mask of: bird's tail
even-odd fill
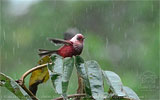
[[[59,51],[57,50],[49,50],[39,49],[39,53],[40,51],[39,55],[40,57],[44,56],[48,56],[54,54],[55,54]]]

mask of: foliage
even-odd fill
[[[85,61],[85,65],[84,63],[86,69],[87,75],[88,76],[87,79],[88,79],[90,88],[89,89],[91,90],[91,94],[94,99],[99,100],[103,100],[104,98],[104,96],[105,92],[104,94],[103,80],[102,73],[100,68],[97,62],[95,61],[87,61],[86,63]]]
[[[74,59],[69,57],[62,59],[61,57],[57,56],[53,56],[51,57],[53,64],[53,66],[48,66],[50,67],[48,68],[53,70],[50,70],[50,74],[53,85],[54,86],[57,93],[63,95],[63,97],[67,98],[66,97],[66,93],[68,88],[68,84],[73,70],[74,63]]]
[[[0,72],[0,86],[5,87],[11,92],[17,96],[20,100],[32,100],[30,96],[23,90],[21,86],[17,85],[19,84],[17,83],[11,78]]]
[[[81,88],[84,89],[84,100],[89,99],[99,100],[103,100],[105,99],[110,100],[114,99],[118,100],[122,99],[127,100],[140,100],[136,94],[133,90],[123,85],[119,76],[113,72],[109,71],[105,71],[101,70],[97,62],[95,61],[87,61],[85,62],[80,56],[76,56],[75,58],[75,62],[74,63],[74,58],[72,57],[63,58],[57,55],[52,55],[51,57],[47,56],[41,59],[44,61],[48,61],[46,63],[51,60],[52,63],[51,65],[48,65],[48,67],[44,66],[43,68],[33,71],[30,80],[33,84],[37,84],[37,88],[38,86],[37,82],[43,83],[46,81],[44,76],[47,75],[45,70],[45,73],[41,72],[44,68],[49,70],[47,70],[47,72],[49,71],[51,81],[53,85],[54,89],[58,94],[62,95],[63,99],[65,100],[70,97],[68,97],[67,93],[69,82],[74,66],[75,65],[76,65],[77,71],[80,77],[84,80],[82,84]],[[20,83],[19,85],[12,79],[7,77],[3,74],[1,72],[1,85],[4,86],[12,92],[16,94],[15,95],[21,99],[25,97],[26,99],[30,99],[30,96],[22,89]],[[104,78],[106,79],[109,86],[109,88],[108,93],[104,91]],[[32,89],[32,93],[36,93],[37,89],[36,87],[36,89]],[[80,99],[81,97],[76,96]],[[18,88],[18,93],[17,90],[17,86]],[[46,60],[46,59],[50,59],[50,60]],[[77,85],[81,85],[80,83]],[[77,98],[75,97],[73,96],[73,98]],[[29,86],[32,87],[32,86],[33,85]]]

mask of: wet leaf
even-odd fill
[[[29,82],[29,88],[31,92],[32,92],[35,96],[38,88],[38,85],[45,82],[49,79],[49,74],[47,66],[46,67],[39,69],[36,70],[32,72]],[[39,60],[38,64],[40,65],[48,63],[52,62],[51,61],[49,56],[46,56],[44,57],[40,60]]]
[[[126,97],[130,98],[132,100],[140,100],[136,93],[130,88],[125,86],[123,86],[123,88],[126,94]]]
[[[77,71],[77,72],[80,76],[81,78],[82,76],[83,82],[83,83],[85,86],[85,91],[87,95],[91,96],[91,90],[88,78],[87,73],[84,62],[83,58],[79,57],[81,56],[76,56],[75,59],[75,63]],[[81,88],[82,88],[82,87],[81,86]]]
[[[109,86],[110,86],[110,90],[112,91],[114,96],[122,97],[125,96],[125,93],[123,89],[123,85],[120,78],[116,73],[109,71],[103,71],[103,74],[105,78],[106,79]]]
[[[105,93],[104,94],[103,80],[102,73],[100,68],[97,62],[95,61],[89,61],[85,62],[85,65],[87,69],[87,73],[88,77],[91,90],[92,96],[94,99],[98,100],[102,100],[106,97],[104,95]]]
[[[51,58],[53,65],[49,66],[48,67],[50,74],[51,80],[54,88],[56,92],[56,93],[61,94],[62,94],[62,81],[63,67],[63,60],[61,56],[55,55],[51,57]]]
[[[63,58],[57,55],[54,55],[51,57],[53,65],[51,66],[47,66],[50,68],[48,68],[50,72],[51,79],[54,87],[57,93],[63,95],[65,97],[66,97],[66,93],[68,88],[68,84],[73,70],[74,64],[74,59],[69,57],[63,59]]]
[[[87,73],[84,65],[84,61],[80,56],[76,56],[75,58],[76,62],[75,63],[77,71],[81,76],[83,79],[87,79]]]
[[[2,73],[0,73],[0,86],[6,87],[9,91],[16,95],[20,100],[32,100],[30,96],[21,88],[22,87],[18,85],[20,84],[18,84],[11,78]]]
[[[62,82],[62,89],[63,91],[62,90],[63,94],[66,94],[68,88],[68,84],[73,70],[74,64],[74,58],[66,57],[68,58],[64,58],[63,65],[63,69]]]

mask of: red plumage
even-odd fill
[[[72,57],[75,51],[74,50],[73,46],[69,45],[65,45],[59,49],[57,53],[59,55],[63,57]]]
[[[83,49],[83,44],[84,36],[81,34],[76,34],[72,39],[68,40],[53,39],[48,39],[52,42],[58,44],[64,44],[64,46],[63,46],[57,50],[47,50],[39,49],[40,53],[39,54],[40,56],[44,56],[51,55],[55,53],[65,58],[66,57],[70,57],[78,55],[80,55]]]

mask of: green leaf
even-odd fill
[[[126,94],[126,97],[131,99],[132,100],[140,100],[136,93],[130,88],[125,86],[123,86],[123,88]]]
[[[74,64],[74,58],[66,57],[68,58],[64,58],[63,67],[62,81],[62,91],[63,89],[62,93],[63,91],[63,96],[66,97],[67,90],[68,88],[68,84],[73,70]]]
[[[11,78],[0,72],[0,86],[4,86],[5,87],[11,92],[17,96],[20,100],[32,100],[30,96],[21,88],[22,87],[18,85],[20,84],[18,84]]]
[[[56,93],[61,94],[62,94],[62,81],[63,67],[63,61],[62,57],[57,55],[53,55],[52,57],[51,55],[51,58],[53,65],[49,66],[51,65],[48,66],[49,72],[53,86],[56,92]]]
[[[63,59],[63,58],[57,55],[54,55],[51,57],[53,65],[51,66],[47,66],[50,68],[48,68],[50,72],[51,79],[54,87],[57,93],[63,95],[65,99],[66,96],[66,93],[68,88],[68,84],[73,70],[74,64],[74,59],[70,57],[67,57]]]
[[[91,96],[91,90],[88,78],[87,73],[84,62],[83,58],[79,57],[81,56],[76,56],[75,59],[75,63],[77,71],[77,72],[80,76],[81,77],[82,77],[84,81],[83,80],[85,87],[85,91],[87,95]]]
[[[63,64],[63,79],[64,83],[65,81],[69,81],[70,78],[73,70],[74,64],[74,58],[66,57],[65,59],[64,57]]]
[[[97,62],[95,61],[88,61],[85,63],[86,69],[87,67],[87,72],[90,85],[92,94],[92,97],[97,100],[102,100],[106,97],[104,97],[105,92],[104,94],[103,80],[102,73],[100,68]]]
[[[116,73],[109,71],[103,71],[103,74],[105,78],[106,79],[108,84],[110,87],[111,91],[112,91],[114,96],[122,97],[125,96],[125,93],[123,89],[123,85],[120,78]]]
[[[87,79],[87,74],[84,64],[84,60],[79,56],[77,56],[75,57],[76,63],[75,63],[77,71],[79,74],[83,79]]]

